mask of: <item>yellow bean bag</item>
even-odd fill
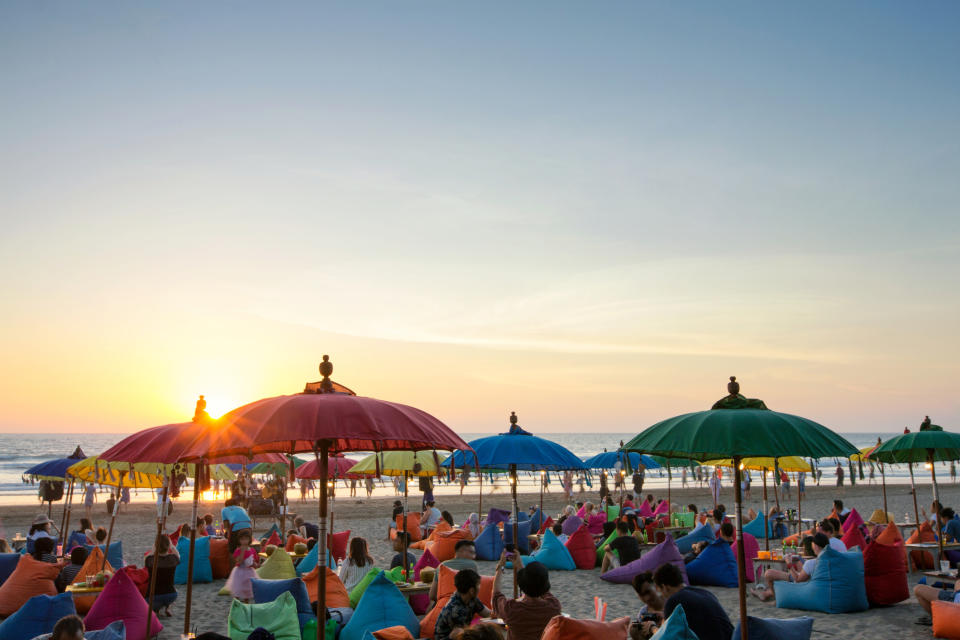
[[[256,572],[259,578],[266,579],[288,579],[297,577],[296,570],[289,554],[282,549],[278,548],[268,557]]]

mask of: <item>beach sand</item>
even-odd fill
[[[749,596],[748,611],[752,616],[782,618],[809,615],[815,617],[814,638],[838,637],[846,639],[931,638],[931,628],[914,624],[923,613],[913,599],[892,607],[876,609],[854,614],[831,615],[780,609]],[[552,591],[562,603],[565,612],[575,617],[593,617],[593,596],[601,596],[608,604],[607,619],[636,614],[640,604],[630,585],[613,585],[601,580],[598,568],[591,571],[551,572]],[[388,566],[393,552],[384,538],[393,498],[354,499],[339,497],[335,503],[335,528],[365,537],[379,566]],[[805,517],[824,517],[829,514],[833,498],[839,497],[867,518],[874,509],[882,506],[880,485],[860,485],[845,488],[808,486],[802,512]],[[126,562],[140,564],[155,532],[155,507],[142,503],[128,506],[118,518],[113,538],[123,540]],[[201,631],[225,632],[230,599],[215,595],[224,581],[216,581],[211,584],[194,585],[191,626]],[[39,507],[20,506],[0,507],[0,531],[11,537],[15,531],[26,532]],[[914,511],[909,486],[888,486],[888,507],[898,521]],[[439,496],[438,508],[449,510],[459,523],[478,507],[476,497]],[[181,586],[179,599],[173,607],[174,617],[161,619],[166,628],[159,638],[176,640],[183,629],[185,587]],[[676,503],[713,507],[707,489],[681,489],[672,492]],[[738,589],[711,588],[735,622],[739,614]],[[168,528],[169,532],[189,519],[191,506],[187,501],[176,504]],[[509,508],[510,496],[501,490],[484,496],[483,510],[493,507]],[[290,510],[316,522],[317,501],[303,502],[291,501]],[[562,495],[556,492],[545,494],[544,505],[546,513],[557,513],[564,504]],[[960,495],[958,485],[945,485],[940,489],[944,505],[955,505]],[[749,506],[760,511],[762,494],[755,482],[752,499],[744,502],[744,514]],[[921,506],[929,505],[931,493],[929,484],[917,487]],[[94,512],[95,526],[105,526],[109,523],[101,504]],[[521,509],[538,502],[538,494],[521,495],[519,502]],[[733,512],[732,489],[726,488],[720,498]],[[272,521],[260,517],[256,527],[258,534],[270,527]],[[201,513],[209,511],[218,515],[221,503],[201,506]],[[495,562],[481,562],[481,573],[492,574]],[[59,523],[63,504],[54,506],[53,519]],[[910,577],[911,590],[922,574],[916,573]],[[792,500],[783,506],[796,507],[795,486]],[[72,518],[75,523],[83,510],[74,509]],[[411,496],[411,505],[419,504],[420,496]],[[509,577],[503,586],[509,593],[512,587]],[[576,500],[596,498],[596,494],[586,494]]]

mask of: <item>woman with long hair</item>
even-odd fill
[[[374,560],[369,554],[366,540],[361,537],[355,537],[350,540],[348,555],[339,569],[338,574],[345,587],[348,592],[353,589],[374,566]]]

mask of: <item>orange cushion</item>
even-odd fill
[[[372,634],[377,640],[414,640],[413,636],[407,628],[402,625],[398,625],[385,628],[377,631],[373,631]]]
[[[209,557],[211,565],[212,575],[213,579],[227,579],[233,567],[233,563],[229,553],[229,542],[225,539],[211,538],[210,543],[210,552]]]
[[[438,597],[436,604],[420,621],[420,637],[434,639],[435,631],[435,626],[440,613],[445,605],[450,601],[450,595],[442,598]]]
[[[960,640],[960,604],[955,604],[951,602],[941,601],[935,601],[931,603],[933,625],[932,630],[933,636],[937,638],[944,638],[950,640]]]
[[[907,540],[907,543],[924,542],[936,542],[936,536],[929,521],[924,521],[910,536]],[[910,551],[910,557],[915,568],[922,569],[934,569],[934,564],[933,555],[929,552],[925,551]]]
[[[331,608],[350,607],[349,595],[344,585],[337,575],[329,567],[325,567],[326,571],[326,607]],[[313,570],[303,576],[302,578],[306,586],[311,602],[318,601],[318,584],[319,566],[315,566]]]
[[[57,590],[53,581],[59,576],[60,565],[38,561],[29,555],[25,555],[20,558],[14,571],[0,587],[0,616],[10,616],[32,597],[38,595],[57,595]]]
[[[610,622],[602,622],[594,620],[568,618],[561,616],[554,616],[547,625],[540,640],[608,640],[612,638],[627,638],[631,618],[627,617],[618,618]]]
[[[447,531],[440,534],[435,542],[427,547],[436,558],[441,562],[448,560],[453,559],[455,554],[455,545],[462,540],[471,540],[472,538],[468,530],[456,529],[457,530]]]
[[[407,531],[410,535],[411,542],[415,542],[421,540],[420,523],[420,513],[409,513],[407,516]],[[402,515],[397,515],[395,520],[396,524],[396,529],[391,529],[391,539],[396,538],[396,532],[403,531],[403,526]]]
[[[898,528],[895,523],[891,522],[884,529],[876,538],[876,541],[882,544],[893,545],[898,541],[903,542],[902,536]]]
[[[86,582],[87,579],[94,576],[101,571],[101,566],[104,562],[104,556],[102,550],[98,547],[93,547],[82,567],[71,583]],[[99,594],[92,594],[90,595],[74,595],[74,602],[77,612],[82,615],[88,612]],[[103,570],[114,572],[113,567],[107,562]]]
[[[420,620],[420,638],[434,638],[435,625],[441,611],[455,591],[454,578],[457,571],[441,564],[438,569],[437,579],[437,601],[435,607]],[[481,576],[481,584],[478,596],[482,603],[488,608],[492,608],[492,600],[494,576]]]
[[[429,545],[429,543],[435,542],[439,534],[450,530],[453,528],[444,520],[440,520],[440,521],[426,539],[422,539],[415,542],[410,545],[411,548],[420,549],[426,549]]]
[[[298,543],[302,543],[305,544],[309,541],[307,539],[295,534],[291,534],[288,538],[286,543],[284,547],[287,552],[291,554],[294,550],[294,546]]]

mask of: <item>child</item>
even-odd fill
[[[227,588],[235,598],[248,602],[253,598],[251,581],[256,575],[253,567],[258,554],[251,548],[252,535],[248,530],[243,530],[238,535],[238,546],[234,553],[235,564],[226,583]]]
[[[205,530],[208,536],[216,536],[217,534],[216,528],[214,526],[214,519],[212,514],[208,513],[203,516]]]

